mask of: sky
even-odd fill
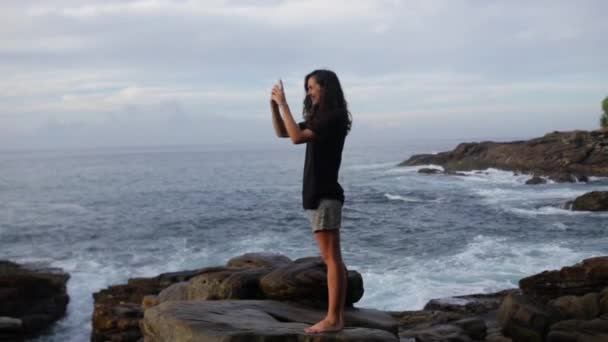
[[[0,149],[221,144],[248,145],[280,143],[272,127],[269,105],[271,88],[280,77],[284,82],[287,99],[296,120],[301,120],[305,74],[323,67],[337,72],[354,120],[349,140],[361,144],[402,142],[411,139],[503,140],[539,136],[549,132],[598,128],[602,101],[608,94],[608,1],[574,1],[348,0],[279,0],[259,1],[237,0],[162,0],[46,1],[3,0],[0,4]]]

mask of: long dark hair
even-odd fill
[[[343,110],[348,114],[347,127],[347,135],[350,130],[352,123],[352,116],[348,109],[347,103],[345,99],[343,91],[337,75],[332,71],[324,69],[317,69],[305,76],[304,85],[306,95],[303,104],[303,118],[309,122],[315,120],[320,113],[337,110]],[[308,80],[313,76],[322,90],[321,104],[315,106],[307,93]]]

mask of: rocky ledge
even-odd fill
[[[42,333],[56,321],[65,315],[66,309],[69,299],[66,289],[66,285],[70,276],[59,268],[52,268],[42,264],[19,264],[9,261],[0,261],[0,341],[18,341],[33,337]]]
[[[313,308],[299,303],[271,300],[229,300],[213,301],[197,300],[195,301],[174,301],[166,302],[146,310],[141,326],[146,342],[181,341],[306,341],[399,341],[397,322],[387,314],[379,310],[349,308],[345,310],[344,317],[346,326],[341,332],[318,335],[304,333],[304,329],[325,318],[326,310]]]
[[[223,319],[231,320],[233,324],[245,324],[245,320],[234,320],[227,308],[222,315],[214,305],[225,305],[229,308],[240,307],[238,303],[230,304],[227,300],[267,300],[271,309],[263,305],[242,303],[243,312],[257,311],[254,316],[265,315],[279,304],[269,304],[273,301],[282,301],[301,304],[309,308],[311,317],[316,317],[317,310],[325,310],[327,302],[326,266],[320,257],[310,257],[292,260],[283,255],[266,253],[248,253],[229,260],[225,266],[208,267],[190,271],[167,273],[151,278],[141,278],[131,279],[125,285],[115,285],[94,294],[95,303],[94,307],[92,341],[138,341],[142,336],[142,331],[150,332],[150,341],[158,340],[157,328],[153,313],[147,314],[150,320],[140,323],[145,311],[157,306],[152,312],[159,310],[179,310],[175,314],[180,317],[181,306],[177,304],[164,304],[182,301],[197,301],[196,310],[189,304],[184,304],[187,310],[219,312],[218,325]],[[347,270],[347,285],[346,306],[350,309],[363,295],[363,284],[361,275],[355,271]],[[367,312],[360,310],[355,322],[363,322]],[[392,318],[385,314],[386,325],[390,325]],[[372,318],[377,322],[379,313],[375,313]]]
[[[572,131],[570,132],[553,132],[542,137],[524,141],[502,142],[493,142],[489,141],[459,144],[454,150],[435,154],[425,154],[415,155],[398,165],[402,166],[440,165],[448,172],[479,170],[491,168],[530,174],[547,177],[556,182],[567,182],[584,181],[590,176],[608,176],[608,131]]]
[[[323,318],[326,312],[327,300],[326,270],[321,259],[316,257],[302,258],[293,261],[283,255],[264,253],[250,253],[231,259],[225,266],[209,267],[191,271],[168,273],[152,278],[131,279],[128,284],[113,286],[96,294],[93,341],[332,341],[399,341],[403,342],[472,341],[508,342],[519,341],[608,341],[608,257],[595,257],[556,271],[546,271],[520,280],[520,288],[488,294],[480,294],[434,299],[427,303],[423,310],[411,311],[382,311],[369,308],[357,308],[354,304],[363,296],[363,283],[360,273],[348,270],[347,306],[345,310],[345,328],[339,332],[319,334],[305,334],[304,329]]]
[[[548,271],[520,280],[519,284],[523,294],[509,294],[502,303],[498,313],[498,322],[502,327],[502,331],[514,341],[541,342],[541,341],[556,342],[608,341],[608,256],[585,259],[580,263],[557,270]]]

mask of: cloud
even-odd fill
[[[442,131],[451,135],[450,126],[464,125],[474,132],[521,132],[526,121],[542,130],[552,130],[556,121],[562,126],[595,127],[599,112],[594,109],[606,94],[605,80],[608,76],[607,46],[604,42],[608,24],[601,16],[608,8],[601,0],[578,3],[548,1],[535,2],[423,1],[320,1],[184,0],[86,1],[58,0],[51,4],[26,1],[5,1],[1,3],[0,53],[0,127],[7,143],[42,131],[80,131],[83,137],[122,129],[108,124],[111,117],[137,117],[137,124],[124,124],[139,133],[131,135],[134,143],[148,130],[151,135],[169,143],[172,135],[162,133],[162,121],[176,115],[173,106],[196,127],[209,118],[231,121],[217,128],[247,136],[249,126],[267,127],[269,89],[279,76],[284,79],[293,114],[300,118],[304,74],[323,66],[335,70],[340,77],[352,111],[363,130],[378,126],[422,135],[436,129],[431,120],[441,120]],[[485,112],[492,129],[476,125]],[[513,128],[491,122],[503,122],[506,115]],[[177,132],[189,127],[171,126]],[[192,139],[204,143],[204,135]]]
[[[386,6],[392,3],[392,7],[398,6],[399,2],[394,2],[367,0],[358,0],[354,1],[340,0],[329,2],[321,0],[271,1],[227,1],[217,0],[199,1],[139,0],[137,1],[109,1],[101,3],[81,5],[81,4],[58,6],[43,6],[31,7],[27,10],[27,14],[33,17],[53,16],[54,15],[80,19],[87,19],[106,16],[119,15],[140,15],[161,14],[194,16],[235,16],[249,20],[253,20],[272,25],[298,25],[345,19],[353,17],[360,17],[387,10]]]

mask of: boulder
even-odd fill
[[[325,317],[326,311],[321,309],[315,309],[299,303],[268,300],[237,300],[199,301],[180,301],[166,302],[145,311],[141,326],[145,341],[150,342],[177,341],[223,342],[236,341],[328,341],[399,341],[397,322],[389,315],[378,310],[349,308],[344,312],[345,327],[342,331],[319,334],[307,334],[303,330]]]
[[[67,282],[70,278],[69,274],[58,268],[49,267],[45,264],[37,263],[19,264],[9,261],[0,261],[0,340],[19,340],[33,337],[45,332],[53,323],[64,316],[69,300],[67,292]]]
[[[468,177],[468,175],[466,173],[449,170],[447,170],[446,169],[445,174],[455,176]]]
[[[186,290],[187,291],[186,298],[190,300],[202,299],[206,300],[229,299],[248,299],[265,298],[260,288],[260,279],[271,272],[272,268],[263,268],[259,269],[249,268],[240,269],[224,267],[220,267],[207,270],[189,280]]]
[[[549,302],[550,305],[557,309],[560,314],[562,319],[589,320],[598,316],[600,311],[599,304],[599,294],[594,292],[586,294],[583,296],[563,296]]]
[[[544,184],[547,182],[544,178],[537,176],[533,176],[532,178],[528,179],[525,183],[525,184],[530,185]]]
[[[585,194],[576,198],[574,201],[570,201],[565,204],[565,207],[572,210],[581,211],[608,211],[608,191],[594,191]]]
[[[499,308],[503,300],[508,294],[521,292],[517,289],[508,289],[496,293],[484,294],[475,294],[460,296],[432,299],[425,305],[424,310],[459,312],[469,315],[486,313]]]
[[[298,301],[312,305],[322,306],[327,303],[328,298],[326,266],[321,257],[316,258],[305,258],[299,259],[290,264],[280,267],[263,277],[259,282],[265,298],[279,300],[287,300]],[[345,305],[350,306],[362,298],[364,290],[362,277],[357,271],[347,271],[347,280]]]
[[[425,174],[435,174],[442,173],[442,170],[431,168],[422,168],[418,170],[418,173]]]
[[[560,320],[559,312],[552,310],[552,307],[546,307],[541,303],[536,302],[525,296],[517,294],[509,294],[504,300],[498,311],[497,320],[502,327],[505,334],[516,341],[543,342],[549,330],[550,326]]]
[[[284,264],[274,269],[270,268],[247,268],[243,269],[224,267],[207,268],[187,282],[175,284],[161,291],[157,298],[159,302],[175,300],[213,300],[236,299],[269,299],[298,301],[314,306],[324,306],[327,302],[327,284],[326,265],[320,257],[308,257]],[[347,271],[347,286],[346,305],[351,306],[363,296],[363,285],[361,275],[355,271]]]
[[[226,265],[227,267],[240,269],[249,268],[257,269],[262,268],[272,268],[272,269],[288,264],[292,262],[292,260],[286,256],[280,254],[270,253],[247,253],[240,256],[235,257],[229,260]]]

